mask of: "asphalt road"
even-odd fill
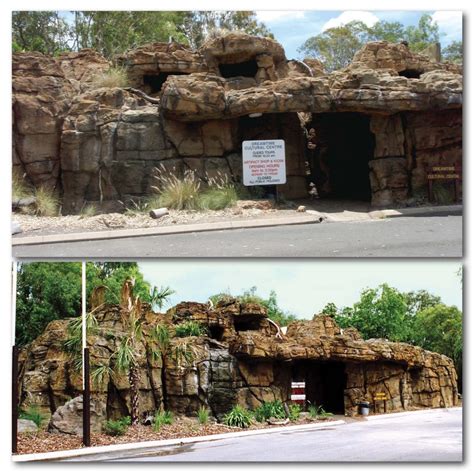
[[[385,417],[369,417],[368,421],[353,421],[346,424],[314,430],[275,433],[191,444],[179,447],[172,451],[166,450],[141,457],[122,458],[121,461],[172,462],[270,462],[274,461],[301,462],[429,462],[462,462],[462,408],[423,411]]]
[[[402,217],[360,222],[329,223],[242,229],[193,233],[137,237],[103,240],[19,246],[13,246],[13,255],[18,258],[97,258],[108,257],[115,258],[180,257],[440,257],[462,257],[462,216]]]

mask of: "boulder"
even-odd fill
[[[21,419],[21,418],[17,420],[18,428],[18,433],[34,433],[38,431],[39,429],[35,422],[31,420],[25,419]]]

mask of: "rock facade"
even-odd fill
[[[288,198],[308,197],[308,180],[317,181],[321,196],[335,194],[337,175],[343,173],[366,183],[373,206],[406,205],[415,196],[427,194],[427,170],[433,165],[462,165],[462,71],[457,65],[437,62],[429,57],[411,52],[406,45],[375,42],[366,44],[347,68],[328,74],[318,60],[288,61],[282,47],[274,40],[236,33],[207,41],[197,52],[176,43],[151,43],[116,57],[115,63],[126,71],[131,88],[97,89],[95,78],[109,70],[112,64],[90,49],[53,58],[36,53],[19,53],[13,55],[13,166],[36,186],[46,184],[62,191],[63,213],[79,213],[86,203],[116,203],[147,196],[151,192],[153,169],[161,166],[178,174],[190,169],[204,177],[221,173],[236,181],[241,182],[241,141],[248,139],[284,139],[287,147],[287,184],[279,186],[280,193]],[[374,142],[366,161],[354,176],[351,163],[335,163],[339,157],[332,147],[324,155],[324,143],[317,143],[312,157],[308,157],[306,138],[308,128],[318,129],[318,123],[339,114],[353,114],[353,127],[368,119],[370,126],[359,134],[348,138],[357,150],[360,134]],[[313,175],[308,178],[306,162],[310,163]],[[340,130],[333,119],[335,135]]]
[[[387,396],[386,411],[393,411],[456,406],[457,402],[457,378],[452,359],[408,344],[377,340],[363,340],[355,329],[340,329],[331,317],[318,315],[311,321],[297,321],[290,324],[285,335],[268,319],[265,308],[252,304],[242,304],[234,300],[225,300],[213,307],[198,303],[181,303],[164,314],[154,313],[146,306],[142,315],[143,340],[137,348],[140,371],[140,407],[143,417],[164,406],[178,414],[195,416],[200,407],[207,407],[218,420],[236,404],[254,409],[264,401],[279,400],[290,402],[292,380],[298,380],[298,372],[305,372],[308,393],[327,387],[340,386],[339,392],[331,395],[319,393],[321,404],[330,407],[334,398],[340,397],[342,414],[351,415],[356,414],[358,402],[365,401],[376,404],[375,395],[383,391]],[[20,391],[22,404],[33,404],[51,415],[50,429],[57,432],[70,432],[79,430],[82,408],[82,381],[72,355],[65,350],[69,320],[59,320],[50,323],[43,334],[22,351],[20,359]],[[97,313],[98,328],[88,334],[92,373],[99,365],[110,368],[100,380],[93,377],[92,392],[94,421],[93,430],[100,431],[104,419],[130,415],[130,387],[127,374],[115,371],[113,355],[124,335],[119,305],[109,305]],[[193,320],[206,328],[207,336],[172,337],[168,356],[163,359],[154,357],[150,334],[157,324],[165,324],[173,335],[176,325]],[[193,355],[184,362],[174,358],[175,348],[184,344]],[[340,370],[340,380],[333,379],[336,370]]]

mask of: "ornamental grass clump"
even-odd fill
[[[131,418],[128,416],[115,420],[107,420],[104,424],[104,430],[107,435],[116,437],[117,436],[123,436],[127,431],[131,423]]]
[[[34,422],[38,428],[42,428],[44,424],[48,417],[41,412],[38,407],[34,405],[28,406],[20,412],[19,417],[21,419],[29,420]]]
[[[173,414],[169,411],[160,410],[155,413],[154,421],[153,426],[154,431],[158,431],[165,425],[172,425],[174,420],[173,418]]]
[[[199,409],[197,415],[199,423],[202,425],[204,425],[208,423],[209,419],[209,411],[207,408],[203,407],[202,407],[200,408]]]
[[[255,411],[255,419],[259,422],[263,422],[269,420],[270,418],[281,419],[285,419],[286,415],[284,407],[281,401],[275,400],[276,401],[262,403]]]
[[[93,82],[93,86],[96,88],[113,88],[117,87],[121,88],[129,86],[129,82],[126,70],[120,67],[113,67],[107,71],[99,74],[94,77]]]
[[[224,416],[223,421],[227,426],[243,428],[247,428],[251,424],[252,420],[252,413],[239,405],[236,405],[233,409]]]
[[[56,195],[54,191],[49,188],[44,186],[39,186],[35,191],[35,198],[36,214],[39,216],[44,216],[48,217],[57,216],[59,211],[59,200]]]
[[[207,331],[205,327],[199,323],[195,321],[188,321],[175,326],[175,337],[201,336],[205,335]]]

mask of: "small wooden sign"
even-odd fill
[[[382,392],[376,392],[374,396],[374,400],[381,401],[387,400],[388,398],[386,393]]]
[[[452,165],[450,166],[433,166],[428,169],[427,177],[428,183],[429,197],[430,201],[433,201],[433,181],[449,181],[454,182],[454,198],[457,202],[459,199],[459,191],[461,180],[461,170],[460,166],[456,165]]]

